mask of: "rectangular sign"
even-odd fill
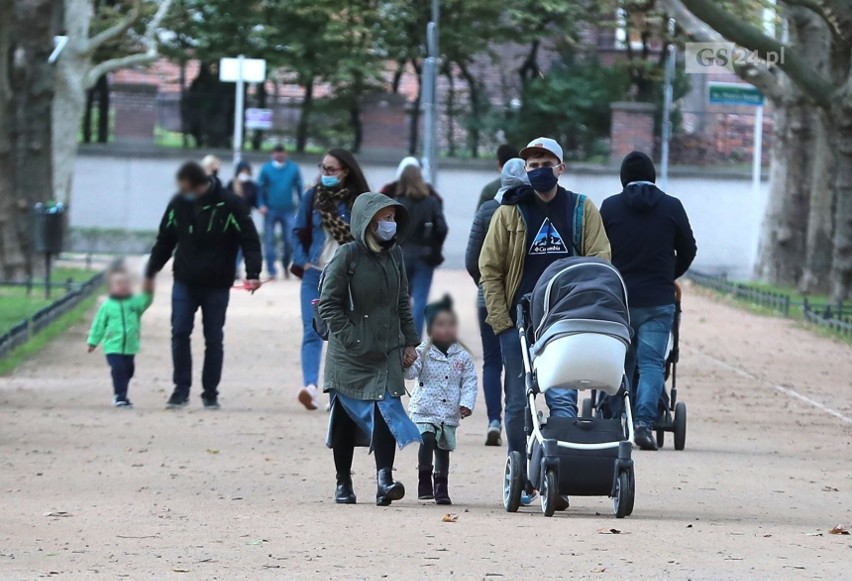
[[[711,82],[708,87],[708,103],[713,104],[742,105],[751,106],[762,106],[764,103],[764,96],[761,91],[751,85],[740,83],[733,83]]]
[[[272,109],[264,108],[247,108],[245,112],[245,125],[246,129],[269,130],[273,128],[273,113]]]
[[[225,82],[237,82],[240,78],[240,63],[242,60],[242,80],[245,82],[255,83],[264,81],[266,77],[266,62],[264,59],[234,58],[221,58],[219,66],[219,73],[220,81]]]

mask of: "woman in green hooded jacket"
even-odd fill
[[[405,391],[404,370],[416,360],[415,346],[419,343],[412,316],[406,274],[398,241],[405,236],[409,218],[404,207],[385,195],[367,192],[357,198],[352,209],[350,226],[354,241],[341,246],[327,266],[322,279],[318,309],[330,332],[326,361],[324,388],[331,398],[331,415],[327,443],[333,450],[337,475],[336,502],[348,505],[356,501],[350,476],[355,445],[370,445],[374,453],[377,471],[377,505],[386,506],[404,496],[404,486],[391,477],[396,448],[421,441],[419,430],[408,417],[400,399]]]

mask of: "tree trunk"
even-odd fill
[[[830,126],[830,141],[836,153],[836,173],[834,190],[836,203],[834,216],[836,221],[834,231],[831,279],[831,296],[834,301],[839,302],[848,299],[852,282],[852,111],[838,104]]]
[[[26,258],[21,246],[16,221],[15,186],[15,156],[13,146],[14,103],[12,99],[11,74],[10,67],[12,60],[12,31],[15,20],[13,3],[9,1],[0,1],[0,278],[7,279],[15,276],[25,268]]]
[[[411,113],[409,117],[409,134],[408,155],[415,155],[418,147],[419,137],[420,108],[421,104],[422,88],[422,69],[419,63],[414,59],[412,59],[412,64],[417,76],[418,86],[416,97],[411,109]]]
[[[107,75],[102,75],[98,80],[95,88],[98,96],[97,103],[99,113],[98,118],[97,141],[102,144],[109,142],[110,126],[110,89],[109,80]]]
[[[791,86],[791,89],[797,96],[775,103],[775,127],[770,176],[770,193],[762,230],[756,271],[757,277],[770,283],[794,287],[798,285],[803,271],[808,214],[810,202],[810,178],[812,174],[814,135],[812,129],[815,117],[812,104]]]
[[[448,67],[446,74],[448,81],[448,85],[446,109],[448,132],[448,154],[451,158],[456,156],[455,123],[455,99],[456,95],[455,78],[453,74],[452,67]]]
[[[257,107],[262,108],[267,108],[267,94],[265,82],[262,82],[257,85],[256,99],[257,97]],[[254,131],[252,139],[252,149],[255,151],[260,151],[262,147],[264,134],[263,130],[258,129]]]
[[[69,49],[74,39],[70,39],[66,51],[56,63],[56,90],[52,108],[53,128],[53,157],[54,163],[53,196],[56,201],[68,203],[71,196],[75,161],[78,147],[77,132],[85,107],[86,88],[84,84],[85,71],[89,70],[91,64],[89,58]]]
[[[96,88],[87,90],[85,108],[82,123],[82,142],[89,145],[92,141],[92,114],[93,112]]]
[[[305,92],[301,108],[301,112],[296,129],[296,151],[303,154],[307,145],[308,135],[308,131],[310,127],[310,117],[313,107],[314,77],[312,76],[307,79],[304,88]]]
[[[461,74],[468,84],[469,96],[471,111],[471,117],[468,126],[468,142],[471,155],[474,158],[478,158],[478,151],[480,140],[480,132],[482,105],[478,81],[472,74],[466,65],[459,64]]]
[[[814,116],[814,143],[810,199],[803,275],[799,287],[800,292],[826,294],[830,293],[830,278],[832,262],[834,221],[834,187],[837,169],[836,157],[828,141],[824,116]]]

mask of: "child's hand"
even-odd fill
[[[472,415],[472,410],[464,406],[460,406],[459,411],[462,418],[466,418]]]
[[[88,345],[87,353],[92,353],[96,348],[96,346],[94,345]]]

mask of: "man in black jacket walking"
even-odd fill
[[[172,297],[172,346],[174,391],[166,404],[168,408],[187,406],[192,379],[192,361],[190,341],[196,311],[201,308],[205,346],[205,352],[202,376],[202,399],[205,409],[219,409],[218,392],[223,360],[223,331],[230,290],[235,278],[235,266],[238,249],[244,253],[246,272],[246,288],[253,292],[260,287],[259,275],[262,267],[260,243],[256,229],[242,200],[224,189],[217,177],[208,177],[201,166],[194,162],[187,162],[177,171],[178,192],[170,202],[161,221],[157,238],[146,269],[146,286],[152,290],[156,275],[174,254],[174,283]]]
[[[612,251],[612,263],[621,272],[627,288],[631,325],[633,329],[633,345],[629,353],[626,368],[628,378],[632,378],[638,365],[639,380],[632,390],[636,402],[635,427],[635,442],[644,450],[657,450],[651,431],[658,416],[658,406],[664,383],[664,372],[669,336],[672,327],[675,308],[675,280],[687,271],[696,254],[697,248],[688,218],[680,200],[666,194],[655,185],[656,172],[652,160],[643,153],[634,151],[623,159],[620,175],[624,191],[605,200],[600,210]]]

